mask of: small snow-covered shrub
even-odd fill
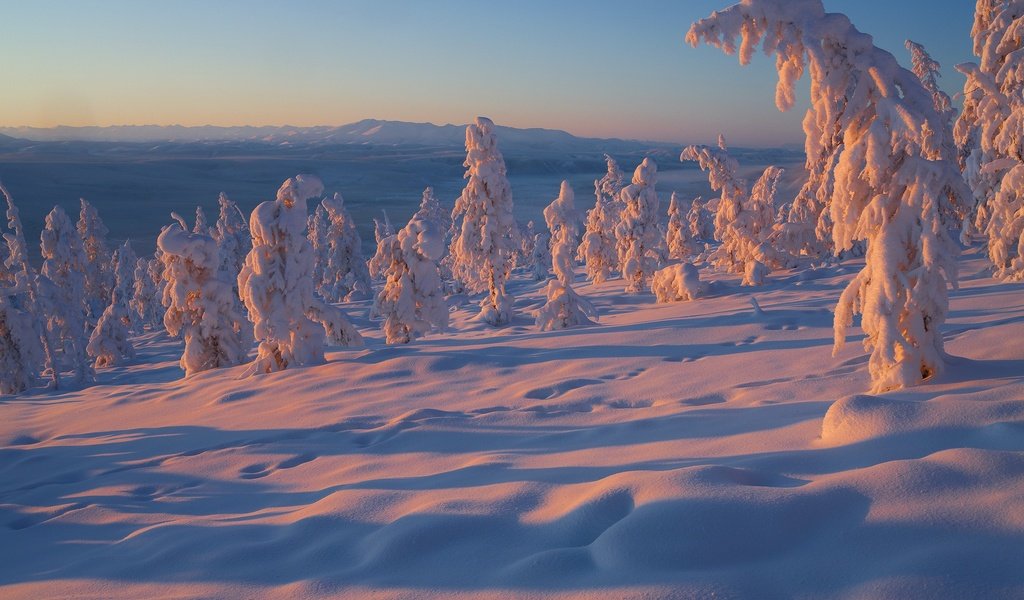
[[[652,280],[651,289],[659,303],[685,301],[693,300],[703,295],[705,286],[699,279],[699,271],[695,266],[689,263],[678,263],[656,271]]]
[[[597,319],[597,312],[591,303],[577,294],[572,287],[556,277],[549,281],[546,291],[546,302],[538,311],[536,315],[536,324],[541,331],[561,329],[577,326],[593,324],[592,319]]]

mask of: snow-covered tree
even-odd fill
[[[55,308],[45,304],[40,293],[40,287],[52,287],[52,283],[37,275],[29,262],[27,245],[18,210],[6,188],[0,182],[0,190],[7,202],[7,221],[10,231],[3,234],[4,243],[0,244],[4,250],[0,264],[0,393],[17,394],[30,387],[44,368],[49,369],[52,387],[59,388],[59,370],[57,366],[53,344],[43,324],[46,314]]]
[[[642,292],[647,286],[647,282],[659,264],[654,250],[658,245],[662,236],[658,226],[659,200],[655,189],[657,166],[652,158],[644,158],[634,171],[632,183],[621,190],[619,198],[623,205],[620,220],[615,229],[617,254],[622,276],[626,281],[626,291],[632,293]]]
[[[211,227],[202,206],[196,206],[195,213],[194,225],[191,232],[206,235],[211,235]]]
[[[84,297],[88,320],[93,324],[99,318],[110,300],[111,287],[113,283],[112,268],[112,254],[108,247],[107,236],[109,231],[101,219],[96,208],[83,198],[79,200],[81,206],[77,229],[80,240],[80,246],[84,249],[85,261],[82,267],[84,274]]]
[[[577,253],[578,259],[585,262],[587,275],[593,283],[598,284],[608,280],[618,267],[618,257],[616,247],[616,228],[618,224],[622,207],[618,201],[623,185],[623,176],[615,160],[606,154],[607,172],[601,179],[594,181],[595,193],[595,206],[587,212],[585,231]]]
[[[686,260],[700,251],[700,246],[693,238],[687,216],[683,214],[683,206],[677,192],[672,192],[668,214],[668,224],[666,232],[666,245],[669,259],[680,260]]]
[[[546,292],[547,296],[546,304],[537,312],[536,323],[542,331],[557,329],[592,323],[591,317],[596,318],[596,311],[592,305],[576,293],[572,287],[575,277],[573,258],[578,219],[574,205],[574,193],[567,180],[561,183],[559,196],[545,208],[544,215],[551,237],[552,265],[556,280],[549,282]]]
[[[658,303],[662,303],[694,300],[702,295],[704,291],[704,285],[700,282],[698,269],[692,264],[683,262],[671,265],[657,271],[652,278],[651,288],[656,297]]]
[[[209,369],[239,365],[246,361],[252,342],[249,325],[237,309],[231,283],[223,278],[217,241],[208,234],[187,232],[176,223],[163,228],[157,242],[163,267],[163,276],[166,282],[163,292],[163,303],[166,307],[163,322],[169,333],[184,339],[185,347],[179,364],[187,376]]]
[[[313,175],[299,175],[284,182],[278,191],[276,200],[261,203],[252,213],[250,223],[253,246],[238,277],[240,294],[255,325],[255,336],[259,341],[258,356],[247,374],[267,373],[291,367],[318,364],[324,361],[325,331],[335,342],[351,345],[361,344],[361,337],[347,321],[341,311],[314,298],[313,263],[315,256],[305,233],[307,219],[306,200],[322,195],[323,184]]]
[[[217,243],[220,260],[220,271],[224,280],[231,282],[233,291],[237,296],[237,278],[252,244],[245,218],[238,206],[222,191],[218,196],[219,210],[219,216],[210,233]]]
[[[424,190],[422,196],[420,205],[416,215],[435,224],[437,230],[445,234],[451,227],[451,215],[441,207],[440,202],[435,195],[433,188],[428,186]]]
[[[688,146],[681,154],[681,160],[697,161],[702,169],[708,172],[709,181],[713,190],[720,192],[715,219],[715,234],[722,243],[712,256],[711,261],[716,267],[732,273],[743,274],[743,285],[762,285],[768,272],[769,257],[772,253],[770,246],[764,242],[774,220],[772,204],[781,170],[769,166],[754,187],[754,193],[747,194],[746,183],[738,174],[738,163],[728,153],[724,140],[720,137],[718,149],[705,146]]]
[[[86,305],[84,296],[85,282],[85,266],[88,262],[81,238],[63,209],[57,206],[46,216],[44,229],[41,233],[41,252],[44,259],[41,272],[53,284],[49,289],[49,303],[58,309],[48,313],[47,325],[52,337],[63,349],[63,355],[73,370],[72,385],[80,385],[92,383],[95,377],[92,365],[87,355],[88,335],[86,329]]]
[[[140,331],[146,326],[155,327],[162,322],[161,310],[162,292],[152,278],[149,270],[151,261],[156,259],[138,258],[134,270],[134,286],[130,303],[130,307],[133,312]]]
[[[979,57],[979,63],[965,63],[955,67],[967,77],[964,90],[964,108],[955,126],[954,133],[965,176],[973,192],[975,203],[973,226],[987,235],[989,255],[996,277],[1017,280],[1024,279],[1024,211],[1020,195],[1020,183],[1024,178],[1024,3],[1019,0],[977,0],[973,33],[975,55]]]
[[[468,126],[466,132],[467,157],[465,161],[467,183],[453,209],[452,217],[458,231],[450,246],[453,273],[471,293],[488,292],[481,303],[480,319],[494,326],[508,324],[512,319],[513,298],[504,289],[512,264],[514,219],[512,214],[513,202],[503,157],[498,149],[494,123],[485,117],[477,117],[475,123]]]
[[[447,328],[449,316],[437,263],[444,251],[444,230],[440,229],[437,222],[420,213],[416,213],[405,228],[396,235],[381,241],[389,249],[390,262],[385,271],[385,284],[375,298],[375,312],[383,319],[382,326],[387,344],[407,343],[432,331],[443,331]]]
[[[319,212],[322,208],[323,235],[321,260],[323,261],[322,272],[318,291],[323,298],[330,302],[336,302],[367,298],[372,294],[371,276],[361,250],[362,243],[353,219],[345,207],[341,194],[335,193],[332,197],[324,199],[318,207]]]
[[[858,32],[843,14],[826,14],[820,0],[747,0],[691,25],[686,41],[696,46],[701,40],[731,53],[738,50],[741,64],[747,64],[758,44],[775,57],[779,78],[775,102],[782,111],[794,106],[796,81],[807,68],[811,75],[811,107],[804,121],[810,186],[831,221],[832,240],[837,250],[850,249],[856,240],[867,240],[866,266],[842,293],[835,315],[835,349],[841,348],[855,313],[861,313],[866,347],[871,350],[869,368],[876,392],[915,384],[941,370],[943,351],[940,329],[948,310],[947,283],[956,281],[956,249],[940,219],[940,206],[949,199],[943,192],[960,174],[942,150],[942,116],[935,109],[932,97],[914,74],[900,66],[892,55],[874,46],[871,37]]]
[[[118,365],[124,360],[134,358],[134,348],[129,339],[129,329],[134,323],[129,304],[134,293],[134,271],[137,258],[128,241],[115,251],[112,259],[114,280],[110,299],[89,339],[87,350],[88,355],[95,360],[95,368]]]
[[[539,232],[534,235],[530,261],[530,273],[533,279],[537,281],[542,281],[547,280],[550,274],[550,266],[552,265],[551,238],[549,234]]]
[[[714,234],[713,215],[708,209],[702,198],[699,196],[692,201],[686,217],[688,223],[690,234],[692,240],[708,243],[714,239]]]

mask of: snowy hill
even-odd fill
[[[868,396],[867,356],[854,342],[832,359],[832,305],[858,264],[781,274],[755,293],[764,313],[751,309],[751,289],[719,273],[706,300],[657,305],[650,295],[624,295],[621,280],[578,288],[602,313],[599,326],[539,333],[527,315],[544,300],[538,283],[514,279],[519,318],[504,330],[475,323],[472,303],[454,311],[453,331],[400,346],[385,346],[363,303],[346,306],[369,341],[365,350],[333,350],[326,365],[240,380],[241,367],[205,372],[185,381],[177,364],[182,346],[159,333],[137,339],[138,359],[124,367],[102,370],[99,385],[75,392],[30,394],[0,399],[0,589],[3,598],[96,597],[368,597],[465,598],[733,598],[1018,598],[1024,595],[1024,402],[1024,285],[993,282],[977,249],[964,256],[962,288],[953,292],[945,343],[953,358],[945,375],[911,390]]]

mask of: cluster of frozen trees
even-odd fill
[[[547,232],[515,222],[511,189],[493,122],[481,116],[466,129],[465,186],[449,216],[428,186],[417,211],[398,232],[386,216],[375,222],[376,253],[366,261],[357,228],[339,193],[325,198],[321,181],[305,174],[285,181],[274,200],[257,206],[249,220],[222,194],[218,221],[211,226],[200,207],[191,229],[180,216],[161,233],[155,259],[137,258],[127,242],[112,252],[98,211],[82,199],[77,226],[59,206],[48,215],[41,239],[42,269],[31,268],[17,210],[7,192],[7,229],[0,252],[0,392],[19,392],[46,377],[53,386],[88,383],[99,369],[132,358],[131,332],[161,324],[186,345],[181,364],[186,373],[247,362],[253,341],[259,342],[249,374],[323,362],[325,342],[358,347],[363,339],[336,303],[373,298],[371,317],[380,320],[386,343],[405,343],[448,327],[450,292],[479,294],[479,320],[497,326],[512,322],[514,299],[505,287],[514,268],[545,284],[546,301],[534,316],[541,331],[588,324],[598,315],[574,288],[578,264],[594,285],[619,277],[630,294],[650,290],[660,302],[693,300],[707,293],[698,268],[702,264],[740,276],[742,285],[763,285],[772,270],[808,265],[835,256],[864,256],[864,266],[841,295],[835,313],[835,351],[840,350],[857,315],[861,319],[874,391],[913,385],[942,370],[944,354],[940,330],[948,310],[947,287],[956,285],[958,252],[949,231],[958,229],[965,244],[983,235],[995,277],[1024,280],[1024,4],[1019,0],[978,0],[972,34],[978,62],[956,66],[967,78],[960,115],[938,84],[939,66],[921,45],[907,40],[911,69],[906,69],[841,15],[825,13],[821,0],[746,0],[691,25],[686,41],[716,46],[747,64],[758,47],[777,59],[776,106],[783,111],[795,106],[797,79],[810,74],[810,104],[804,119],[807,177],[796,196],[784,204],[778,198],[782,170],[771,165],[749,187],[721,137],[718,146],[687,146],[679,157],[704,169],[716,198],[686,200],[673,191],[666,214],[660,211],[655,160],[643,157],[628,183],[614,158],[605,155],[606,174],[594,182],[594,205],[583,218],[576,212],[572,187],[563,181],[557,198],[543,211]]]

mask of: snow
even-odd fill
[[[980,249],[962,258],[963,287],[953,292],[947,328],[948,369],[922,387],[876,395],[865,394],[866,357],[850,349],[831,359],[831,307],[857,260],[817,270],[814,279],[783,270],[757,292],[762,312],[755,314],[737,276],[719,276],[713,295],[690,302],[654,304],[651,295],[624,294],[618,280],[584,288],[582,293],[603,313],[600,326],[540,333],[522,315],[502,330],[477,322],[472,304],[454,311],[450,333],[392,347],[366,318],[367,301],[349,310],[368,343],[363,351],[328,349],[323,365],[239,380],[245,365],[180,377],[180,343],[152,333],[135,338],[138,362],[98,372],[98,385],[78,391],[35,391],[0,402],[0,503],[4,543],[0,545],[0,592],[6,599],[68,596],[137,597],[510,597],[1020,597],[1024,534],[1024,403],[1024,285],[991,280]],[[544,288],[524,274],[509,281],[519,303],[540,302]]]

